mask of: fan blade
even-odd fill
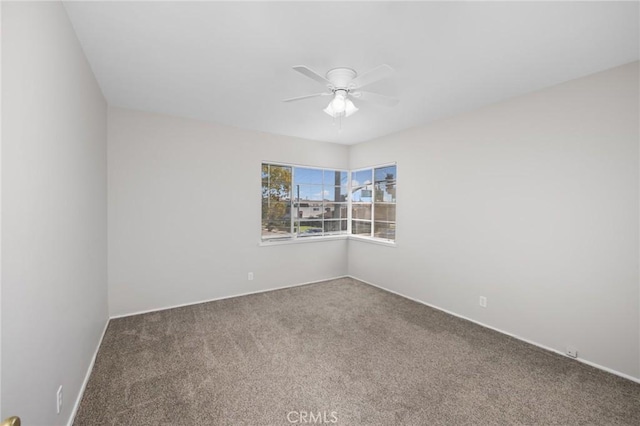
[[[301,96],[292,98],[284,99],[283,102],[289,102],[301,100],[314,97],[327,96],[331,95],[331,93],[330,93],[322,92],[324,93],[319,93],[308,95]]]
[[[399,99],[388,96],[366,91],[362,91],[358,92],[348,93],[355,98],[366,101],[378,104],[385,106],[390,107],[397,105],[399,101]]]
[[[320,83],[329,87],[333,87],[332,83],[324,77],[304,65],[294,66],[293,69],[310,78]]]
[[[363,87],[378,81],[387,77],[393,74],[394,70],[389,65],[383,64],[357,77],[351,81],[350,86],[357,88]]]

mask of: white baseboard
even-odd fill
[[[348,276],[352,278],[382,290],[416,302],[440,311],[459,318],[466,320],[481,326],[511,337],[532,345],[557,354],[574,361],[577,361],[590,366],[604,371],[629,380],[640,384],[640,379],[618,371],[581,358],[573,358],[558,350],[502,330],[456,313],[439,307],[412,297],[407,296],[403,294],[373,283],[367,281],[351,275]]]
[[[134,313],[121,314],[110,316],[110,319],[115,319],[155,312],[171,309],[205,303],[227,299],[244,296],[263,293],[273,291],[319,283],[337,279],[349,277],[348,275],[345,275],[336,277],[313,281],[266,289],[232,295],[209,299],[168,306],[146,310],[133,312]]]
[[[103,340],[110,321],[108,318],[103,329],[101,336],[99,340],[92,358],[87,370],[84,380],[81,386],[80,390],[69,419],[67,425],[72,426],[87,385],[92,371],[97,357],[98,352]]]

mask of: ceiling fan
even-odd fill
[[[356,71],[350,68],[335,68],[328,71],[325,77],[304,65],[294,66],[293,69],[310,78],[326,86],[329,91],[286,99],[282,102],[291,102],[315,97],[328,96],[334,96],[324,112],[335,118],[348,117],[359,110],[350,99],[358,99],[389,107],[394,106],[400,101],[396,98],[361,90],[364,87],[385,78],[389,77],[394,71],[389,65],[384,64],[358,76]]]

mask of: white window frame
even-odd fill
[[[350,232],[349,223],[350,225],[350,173],[347,169],[324,167],[267,161],[261,161],[260,171],[263,165],[283,166],[291,168],[291,183],[290,206],[290,235],[285,237],[277,238],[279,237],[262,239],[262,222],[260,222],[260,232],[261,238],[260,245],[286,244],[296,242],[323,241],[337,239],[346,239]],[[337,204],[345,204],[347,209],[347,217],[335,221],[347,220],[347,229],[343,232],[332,233],[319,236],[300,236],[298,232],[294,232],[296,219],[294,215],[294,205],[296,201],[296,196],[294,188],[295,176],[295,168],[301,168],[319,170],[323,172],[323,183],[322,185],[323,191],[325,186],[324,175],[324,171],[347,173],[347,199],[345,202],[339,201],[333,201]],[[260,179],[261,183],[261,199],[262,197],[262,179]],[[331,187],[336,185],[327,185]]]
[[[398,196],[397,189],[399,181],[397,171],[398,167],[397,162],[384,163],[350,170],[337,168],[315,166],[269,161],[261,161],[260,166],[260,170],[262,170],[262,165],[268,164],[269,165],[291,167],[292,173],[290,209],[291,213],[290,228],[290,236],[279,238],[274,238],[262,239],[262,223],[260,220],[260,228],[259,232],[260,238],[259,246],[269,246],[285,244],[304,243],[347,239],[377,244],[385,246],[393,247],[397,246],[397,230],[398,226],[397,215]],[[347,173],[347,230],[343,233],[318,236],[299,236],[294,232],[295,220],[293,213],[295,199],[293,182],[295,182],[295,168],[303,168],[314,169],[323,171],[323,189],[324,187],[324,171],[338,171]],[[373,236],[374,232],[375,206],[375,169],[393,166],[396,166],[396,218],[395,222],[396,226],[396,232],[395,239],[391,240]],[[371,233],[369,236],[352,234],[352,224],[353,220],[352,216],[353,208],[352,185],[353,175],[357,172],[363,170],[372,170],[372,197],[371,206],[372,212],[371,221]],[[261,185],[261,199],[262,197],[262,183]]]
[[[397,192],[398,182],[398,167],[396,162],[391,162],[370,166],[362,167],[350,170],[349,193],[349,222],[348,226],[350,239],[372,242],[379,244],[395,246],[397,239],[397,204],[398,196]],[[389,167],[394,165],[396,168],[396,194],[395,198],[396,214],[395,220],[396,232],[394,240],[389,239],[374,237],[375,207],[375,169]],[[361,219],[353,219],[352,214],[353,210],[352,205],[352,190],[351,186],[353,179],[352,177],[355,173],[367,170],[372,170],[371,219],[369,221],[371,225],[371,230],[370,235],[356,234],[352,234],[352,224],[353,220],[363,220]]]

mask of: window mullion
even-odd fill
[[[299,200],[294,201],[294,197],[293,190],[294,192],[295,172],[295,167],[292,167],[291,175],[290,190],[291,191],[290,198],[290,229],[292,238],[296,239],[298,234],[294,233],[295,229],[295,222],[296,218],[294,216],[294,207],[297,203],[299,211]]]
[[[372,184],[371,191],[371,222],[370,237],[374,237],[375,233],[374,231],[375,221],[375,190],[376,192],[375,185],[375,168],[370,169],[372,173],[371,186]]]
[[[352,234],[352,208],[353,210],[352,203],[353,203],[352,198],[352,173],[350,170],[348,173],[347,197],[347,210],[348,208],[347,217],[347,234],[350,235]]]

